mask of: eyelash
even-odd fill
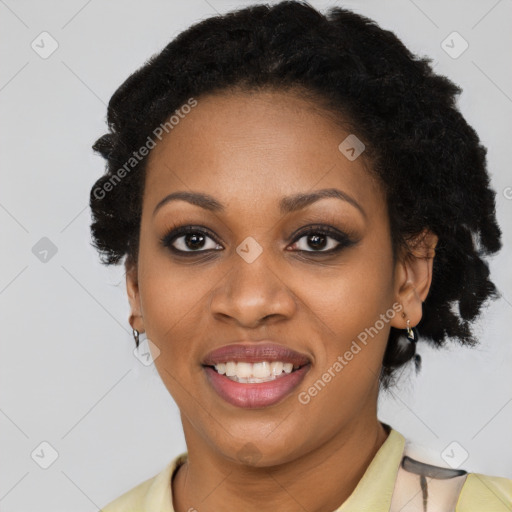
[[[313,234],[325,236],[333,239],[337,241],[338,245],[334,248],[327,250],[296,250],[296,252],[317,255],[331,255],[353,245],[357,242],[348,235],[328,226],[322,225],[314,225],[306,227],[296,234],[291,245],[295,245],[300,240],[306,236]],[[190,257],[194,255],[205,253],[212,251],[220,251],[217,249],[205,249],[194,251],[184,251],[171,246],[176,240],[188,234],[198,234],[205,235],[210,238],[216,243],[221,245],[211,231],[204,227],[188,225],[171,228],[160,240],[163,246],[167,248],[172,252],[180,256]]]

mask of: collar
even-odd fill
[[[404,451],[405,439],[400,433],[391,428],[388,437],[377,452],[361,479],[352,493],[349,497],[335,512],[389,512],[396,479]]]

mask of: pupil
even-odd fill
[[[323,248],[326,244],[326,237],[322,235],[310,235],[309,239],[310,245],[314,248]]]
[[[196,233],[194,234],[188,234],[186,237],[186,244],[188,248],[192,249],[196,249],[201,247],[202,242],[204,242],[204,236]]]

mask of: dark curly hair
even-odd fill
[[[222,91],[272,89],[293,91],[314,100],[356,133],[365,143],[370,170],[378,176],[386,193],[395,259],[400,251],[411,251],[411,240],[426,229],[438,236],[431,287],[423,306],[423,316],[417,327],[421,338],[436,346],[442,346],[449,337],[467,345],[477,344],[470,327],[486,300],[499,296],[483,257],[501,249],[501,232],[495,217],[495,197],[486,168],[486,151],[472,127],[468,125],[456,106],[456,97],[462,90],[445,77],[434,74],[429,59],[414,56],[392,32],[381,29],[375,22],[342,8],[332,8],[324,15],[304,1],[284,1],[273,5],[255,5],[201,21],[180,34],[159,53],[153,56],[117,89],[108,105],[108,132],[96,141],[93,148],[107,160],[106,173],[93,184],[90,195],[92,243],[100,253],[104,264],[116,264],[126,255],[126,263],[137,263],[142,198],[147,157],[139,158],[127,172],[126,164],[154,131],[191,98]],[[402,344],[399,339],[402,331],[391,327],[380,380],[388,388],[397,368],[415,357],[414,343]]]

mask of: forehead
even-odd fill
[[[290,92],[278,91],[219,93],[197,98],[197,105],[181,118],[150,153],[147,166],[143,208],[153,206],[166,194],[176,191],[195,191],[208,193],[224,204],[251,203],[259,207],[277,201],[283,196],[336,186],[362,203],[383,200],[381,188],[372,173],[368,172],[368,164],[362,156],[351,161],[338,147],[350,135],[349,129],[333,120],[333,113],[328,113],[318,104]]]

